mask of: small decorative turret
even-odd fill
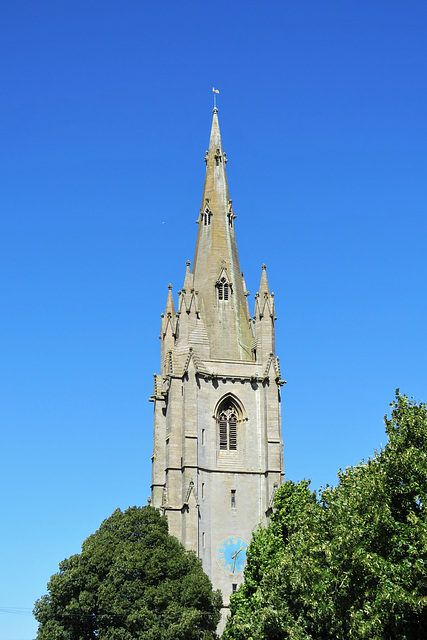
[[[172,286],[171,282],[168,286],[168,294],[166,307],[165,312],[165,316],[166,316],[170,315],[175,316],[175,311],[172,293]]]
[[[261,279],[259,290],[255,297],[255,339],[256,359],[262,363],[266,363],[270,356],[275,354],[275,325],[274,293],[270,293],[266,271],[266,265],[263,263]]]
[[[191,264],[189,260],[187,260],[186,265],[186,271],[183,289],[183,291],[188,292],[192,289],[193,281],[193,277],[190,270],[190,264]]]
[[[259,293],[262,295],[267,296],[270,294],[269,288],[266,271],[266,266],[264,263],[262,266],[262,272],[260,285],[259,289]]]
[[[172,284],[168,284],[168,294],[166,306],[164,314],[161,314],[162,321],[161,322],[161,331],[160,335],[161,343],[161,353],[162,373],[163,375],[168,367],[167,362],[168,353],[173,349],[175,343],[177,323],[172,293]]]
[[[190,334],[195,329],[199,316],[197,302],[197,296],[193,284],[193,275],[190,270],[190,261],[186,261],[186,270],[183,288],[179,293],[178,315],[179,329],[179,346],[191,345]]]

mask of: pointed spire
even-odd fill
[[[220,131],[218,117],[218,109],[215,107],[213,110],[213,115],[209,145],[209,149],[208,153],[213,150],[213,151],[222,153],[222,147]]]
[[[266,271],[266,266],[264,263],[262,266],[262,272],[260,285],[259,290],[259,295],[265,298],[265,294],[270,295]]]
[[[178,315],[182,315],[183,311],[188,313],[192,312],[197,314],[197,305],[196,296],[194,291],[193,280],[193,275],[190,270],[190,261],[186,261],[186,271],[185,275],[184,284],[182,290],[178,292],[179,297],[178,308]]]
[[[185,294],[190,294],[192,289],[193,289],[193,275],[191,274],[190,267],[190,261],[186,261],[186,270],[184,284],[182,290]]]
[[[162,368],[161,372],[163,375],[168,372],[171,366],[171,356],[168,355],[174,346],[175,342],[177,323],[175,315],[175,310],[172,293],[172,285],[168,284],[168,294],[166,306],[164,314],[161,314],[161,330],[160,334],[161,344],[161,358]]]
[[[218,118],[218,110],[214,108],[210,135],[209,148],[205,155],[206,173],[201,209],[198,222],[199,226],[193,270],[194,278],[194,288],[199,292],[198,301],[201,316],[205,323],[211,347],[211,358],[238,360],[252,360],[250,319],[238,254],[234,226],[235,217],[229,194],[226,173],[226,156],[223,151]]]
[[[173,337],[176,332],[176,327],[175,310],[172,293],[172,286],[170,283],[168,286],[168,294],[166,306],[164,314],[161,314],[161,331],[160,338],[164,339],[167,333],[170,333]]]
[[[168,294],[166,307],[165,312],[165,317],[172,317],[172,319],[175,315],[175,311],[172,293],[172,284],[168,284]]]
[[[259,291],[255,297],[255,319],[261,318],[266,314],[275,320],[274,299],[274,293],[270,293],[268,283],[265,263],[262,266],[262,273]]]
[[[220,207],[227,207],[230,201],[227,181],[225,167],[227,161],[226,156],[222,149],[222,144],[218,118],[218,109],[214,108],[210,135],[209,148],[205,155],[206,169],[206,173],[204,191],[204,197],[201,209],[205,208],[205,203],[209,203],[209,207],[213,212]]]
[[[255,296],[255,311],[254,315],[255,327],[255,341],[257,361],[265,363],[268,368],[273,361],[275,350],[275,330],[274,325],[275,321],[274,294],[270,293],[268,283],[265,264],[263,264],[259,291]]]

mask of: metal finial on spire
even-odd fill
[[[213,90],[214,98],[214,110],[216,110],[217,109],[216,104],[216,95],[219,94],[219,90],[218,90],[213,87],[212,92]]]

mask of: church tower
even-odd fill
[[[275,323],[274,294],[270,293],[265,264],[262,268],[259,290],[255,297],[254,318],[250,316],[245,283],[240,266],[235,233],[235,217],[226,177],[226,155],[223,151],[218,120],[218,110],[214,108],[209,148],[205,155],[206,173],[193,266],[188,262],[176,309],[170,284],[161,326],[161,373],[154,378],[154,447],[152,459],[152,505],[167,515],[170,532],[201,558],[204,570],[223,595],[224,605],[228,606],[230,596],[242,581],[248,542],[259,523],[266,523],[271,512],[273,495],[283,480],[283,460],[281,430],[281,387],[283,382],[275,352]]]

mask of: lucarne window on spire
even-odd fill
[[[217,283],[218,293],[218,299],[227,301],[229,298],[229,285],[224,277]]]
[[[212,213],[208,207],[206,207],[202,215],[203,219],[203,222],[204,226],[209,226],[211,223],[211,219]]]

